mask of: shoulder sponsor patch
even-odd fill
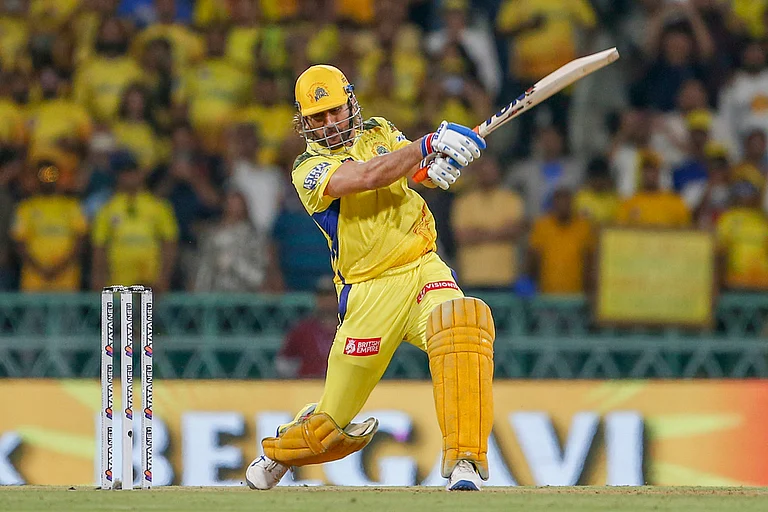
[[[451,281],[434,281],[426,284],[419,293],[417,297],[417,303],[421,303],[424,297],[429,291],[441,289],[454,289],[458,291],[460,289],[455,282]]]
[[[379,354],[381,343],[381,337],[375,338],[357,338],[347,337],[343,353],[346,355],[357,356],[369,356]]]
[[[329,167],[331,166],[331,162],[321,162],[309,171],[303,183],[303,188],[310,190],[314,190],[323,177],[327,172]]]

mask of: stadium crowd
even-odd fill
[[[464,288],[513,290],[521,295],[585,293],[592,284],[596,230],[603,225],[693,227],[717,233],[722,287],[768,289],[768,149],[768,0],[0,0],[0,290],[65,291],[100,288],[109,283],[152,285],[156,290],[281,292],[314,289],[317,278],[331,272],[326,241],[302,207],[289,181],[293,161],[305,144],[293,130],[293,81],[311,63],[334,63],[351,79],[365,116],[385,116],[414,140],[446,119],[473,126],[548,73],[580,55],[617,45],[623,59],[559,95],[489,137],[489,152],[448,192],[420,188],[437,219],[441,254],[455,267]]]

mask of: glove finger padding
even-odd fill
[[[461,298],[439,304],[431,313],[427,325],[427,349],[432,378],[436,411],[443,438],[443,461],[441,471],[443,477],[448,478],[459,460],[473,461],[482,479],[488,480],[487,447],[493,424],[493,397],[492,390],[493,368],[493,345],[495,330],[490,308],[481,300],[474,298]]]
[[[431,145],[433,150],[455,159],[461,167],[469,165],[475,159],[481,157],[481,150],[486,148],[486,144],[483,138],[467,127],[454,123],[449,123],[443,121],[434,136],[430,138]]]
[[[432,182],[445,191],[461,176],[461,167],[456,161],[449,157],[439,156],[429,165],[427,173]]]
[[[327,413],[316,413],[296,423],[281,431],[279,437],[269,437],[262,440],[262,446],[264,454],[271,459],[287,466],[300,466],[323,463],[338,460],[365,447],[371,440],[378,427],[378,420],[370,418],[361,423],[355,423],[348,425],[345,429],[341,429]]]

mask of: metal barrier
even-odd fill
[[[493,309],[497,326],[496,357],[497,378],[722,378],[768,377],[768,295],[723,295],[717,304],[715,328],[708,332],[673,329],[600,329],[592,324],[588,302],[581,298],[542,297],[527,302],[505,294],[484,294],[484,298]],[[155,312],[155,375],[161,378],[275,378],[274,359],[287,329],[312,309],[312,295],[294,294],[279,296],[206,294],[170,294],[157,298]],[[99,331],[99,302],[97,294],[0,294],[0,377],[97,377],[100,356],[94,349]],[[384,378],[429,378],[426,356],[405,344],[396,355]]]

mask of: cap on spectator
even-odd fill
[[[686,123],[689,130],[709,131],[711,128],[713,120],[711,113],[705,109],[696,109],[688,114],[686,117]]]
[[[112,154],[110,158],[110,166],[112,171],[117,174],[129,171],[134,171],[139,169],[139,165],[136,159],[132,153],[123,149]]]
[[[638,152],[639,165],[641,169],[648,167],[652,167],[657,168],[661,167],[662,162],[662,158],[657,152],[650,150],[642,150]]]
[[[334,281],[332,276],[327,275],[321,277],[316,280],[314,289],[316,293],[336,293],[336,289]]]

